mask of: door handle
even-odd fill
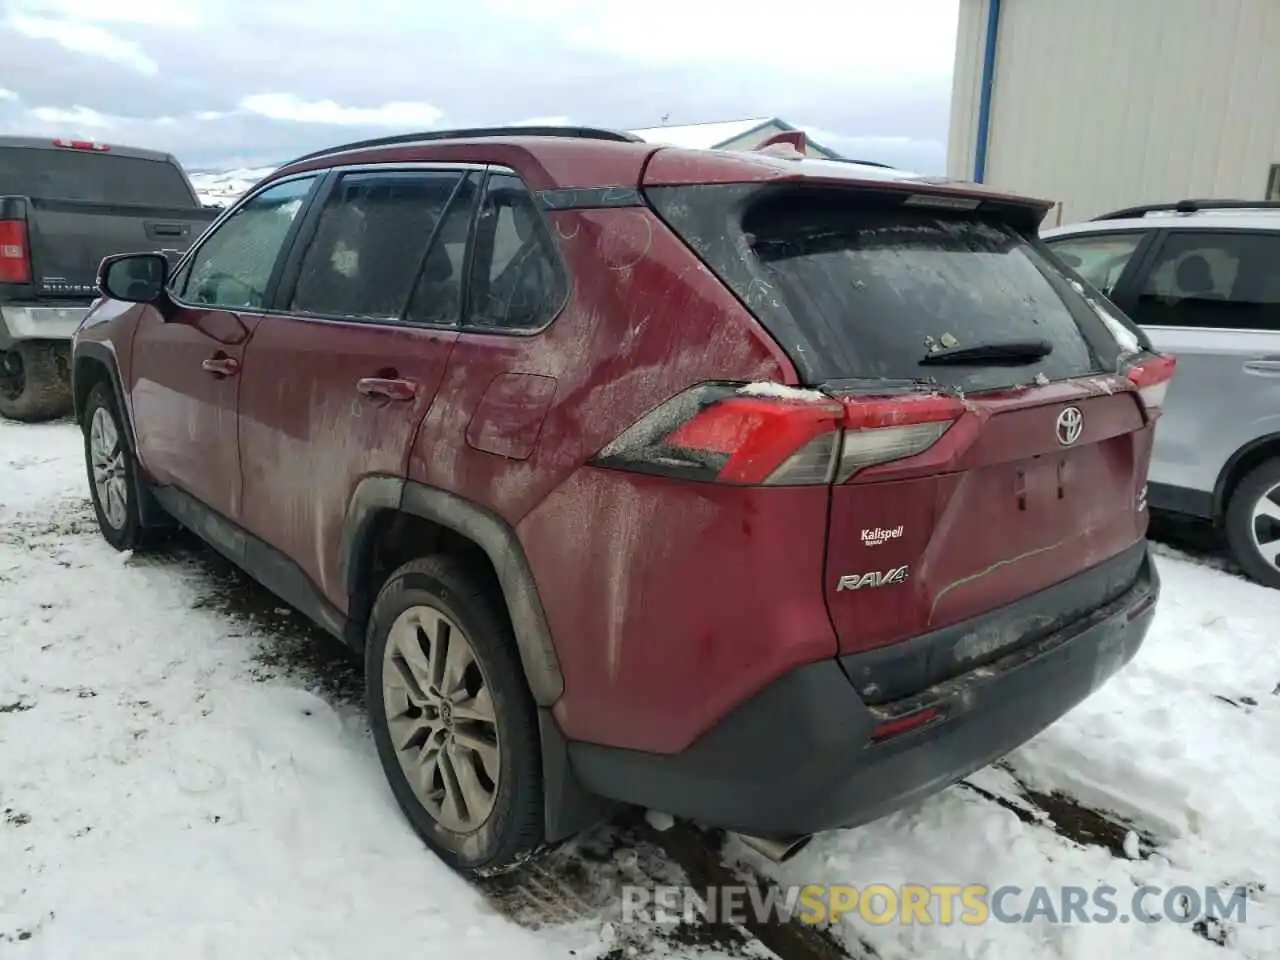
[[[406,379],[372,377],[360,379],[357,383],[357,389],[365,397],[378,396],[398,401],[406,401],[411,400],[417,395],[418,385],[415,381]]]
[[[1262,357],[1244,362],[1244,370],[1249,373],[1267,376],[1280,376],[1280,357]]]
[[[233,358],[224,356],[215,356],[202,361],[202,369],[218,377],[228,377],[236,374],[239,369],[239,362]]]

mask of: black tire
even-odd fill
[[[65,343],[42,341],[19,341],[0,351],[0,415],[12,420],[27,422],[42,422],[66,416],[73,410],[68,364],[69,348]]]
[[[145,543],[147,532],[143,524],[139,508],[136,464],[113,393],[108,383],[99,381],[90,391],[85,404],[82,424],[86,469],[91,498],[100,530],[105,540],[114,548],[121,551],[136,549]],[[113,523],[95,478],[92,448],[92,430],[98,411],[103,411],[115,428],[120,457],[120,472],[124,479],[124,520],[119,524]]]
[[[1261,585],[1280,589],[1280,571],[1260,551],[1254,541],[1252,516],[1255,506],[1263,495],[1280,485],[1280,457],[1267,461],[1250,471],[1236,487],[1227,506],[1225,521],[1226,536],[1233,556],[1249,577]],[[1280,535],[1280,523],[1273,528]]]
[[[394,571],[379,593],[371,614],[366,637],[366,695],[377,752],[392,791],[406,818],[427,846],[452,868],[465,875],[476,877],[501,874],[529,860],[542,847],[544,802],[536,708],[526,682],[504,602],[454,557],[437,556],[413,560]],[[493,806],[485,822],[466,834],[443,827],[414,793],[393,747],[384,697],[384,655],[392,626],[403,612],[418,606],[431,607],[452,620],[463,631],[492,698],[499,746],[498,773]]]

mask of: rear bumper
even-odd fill
[[[70,340],[89,310],[89,305],[35,306],[7,304],[0,307],[0,342],[37,339],[46,340]]]
[[[600,795],[759,836],[782,837],[864,824],[942,789],[1017,748],[1078,704],[1133,657],[1149,630],[1160,588],[1158,574],[1146,550],[1132,585],[1114,599],[1055,632],[986,665],[933,685],[915,695],[870,707],[859,696],[838,661],[822,661],[792,671],[737,708],[709,732],[680,754],[660,755],[578,742],[567,747],[572,767],[583,787]],[[877,725],[926,710],[937,710],[937,717],[925,726],[874,742]]]

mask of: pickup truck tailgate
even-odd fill
[[[31,253],[33,295],[38,299],[52,299],[95,295],[96,270],[103,257],[116,253],[147,251],[171,251],[176,254],[184,252],[221,211],[210,209],[185,209],[32,198],[27,200],[27,230]]]

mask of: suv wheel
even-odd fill
[[[141,545],[144,533],[136,497],[136,465],[125,436],[112,392],[106,382],[99,382],[91,391],[85,405],[83,423],[86,465],[92,502],[102,535],[117,550],[129,550]]]
[[[35,341],[18,341],[0,352],[0,415],[13,420],[35,422],[51,420],[68,414],[72,408],[67,361],[68,347],[64,344]]]
[[[1246,475],[1233,493],[1226,512],[1226,534],[1235,559],[1252,579],[1266,586],[1280,588],[1280,457],[1266,462]]]
[[[419,836],[451,867],[469,875],[491,875],[515,867],[529,857],[542,840],[542,793],[536,713],[523,673],[505,608],[457,561],[447,556],[413,560],[394,572],[379,593],[370,618],[366,648],[366,677],[368,705],[379,757],[397,802]]]

